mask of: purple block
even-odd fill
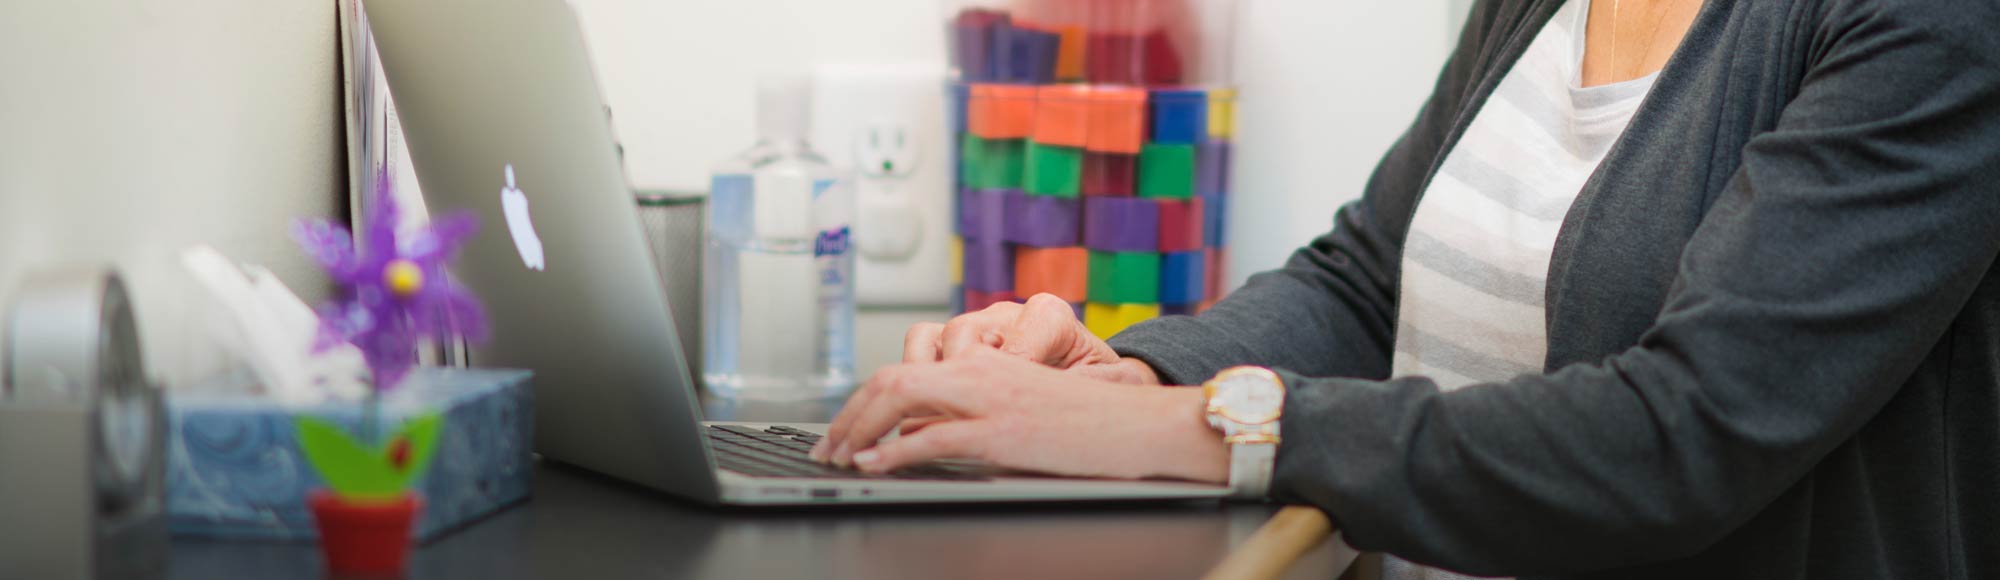
[[[1190,303],[1186,304],[1161,304],[1161,313],[1163,316],[1172,315],[1194,315],[1199,307],[1200,303]]]
[[[1077,320],[1081,321],[1084,319],[1086,306],[1085,303],[1069,303],[1076,316]]]
[[[1035,247],[1066,247],[1078,245],[1081,227],[1081,203],[1078,198],[1032,195],[1011,191],[1006,194],[1004,241]]]
[[[997,240],[979,240],[967,239],[964,244],[963,279],[964,288],[983,293],[1004,292],[1012,293],[1014,286],[1014,251],[1011,246]]]
[[[960,236],[969,240],[987,240],[1000,241],[1005,234],[1006,199],[1010,195],[1022,195],[1018,190],[997,190],[961,189],[958,207],[958,232]]]
[[[1098,196],[1085,196],[1084,201],[1084,246],[1094,250],[1120,252],[1156,252],[1159,244],[1159,208],[1153,200],[1141,198]]]
[[[1010,18],[1005,13],[987,10],[968,10],[959,14],[953,24],[954,61],[960,69],[962,80],[969,82],[985,82],[994,80],[999,56],[993,52],[995,38],[1000,30],[1010,26]]]
[[[1220,196],[1229,189],[1227,181],[1231,146],[1227,142],[1204,140],[1197,147],[1196,176],[1196,193],[1206,196]]]
[[[970,84],[961,83],[951,83],[947,91],[947,114],[953,136],[961,135],[967,131],[967,120]],[[961,142],[959,139],[948,139],[953,145],[955,154]]]
[[[1052,81],[1060,38],[1057,34],[1009,24],[1001,24],[993,28],[993,51],[997,68],[992,77],[1001,82],[1037,84],[1044,84]]]

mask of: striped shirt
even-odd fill
[[[1436,173],[1420,201],[1404,245],[1393,374],[1428,376],[1446,390],[1542,372],[1547,351],[1544,292],[1555,239],[1573,200],[1622,132],[1652,84],[1653,77],[1583,89],[1580,82],[1589,1],[1571,0],[1550,21],[1488,99]],[[1384,577],[1392,580],[1457,578],[1461,576],[1390,558],[1385,559]]]

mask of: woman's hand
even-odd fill
[[[942,362],[910,363],[889,367],[875,374],[850,400],[812,453],[814,459],[878,474],[936,458],[982,459],[995,465],[1058,474],[1123,478],[1164,477],[1216,483],[1226,482],[1228,453],[1219,435],[1206,425],[1201,391],[1187,388],[1136,389],[1050,368],[982,346]],[[880,441],[903,420],[926,417],[926,426],[889,441]]]
[[[1122,358],[1078,320],[1068,303],[1052,295],[1039,293],[1024,304],[1001,302],[980,311],[957,316],[944,324],[926,323],[913,326],[906,335],[903,362],[912,363],[955,359],[969,352],[997,349],[1011,355],[1097,379],[1130,384],[1158,384],[1159,380],[1152,368],[1141,360]]]

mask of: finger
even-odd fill
[[[843,405],[841,411],[835,416],[822,439],[808,452],[809,456],[818,461],[828,462],[844,440],[849,427],[854,420],[857,410],[866,407],[875,395],[882,384],[893,379],[896,374],[906,372],[904,365],[890,365],[879,370],[860,386]]]
[[[950,458],[983,458],[989,438],[985,436],[985,423],[977,420],[955,420],[937,423],[915,434],[908,434],[856,454],[853,458],[858,469],[872,473],[883,473],[926,461]]]
[[[941,416],[928,416],[905,419],[896,426],[896,432],[903,435],[911,434],[921,430],[931,425],[944,421],[949,420],[949,417]]]
[[[953,370],[943,365],[931,365],[900,374],[893,380],[882,384],[877,395],[863,408],[858,409],[831,458],[834,465],[849,466],[853,453],[876,445],[889,431],[905,419],[934,415],[961,417],[977,416],[974,409],[980,408],[980,394],[987,389],[966,388],[973,381],[953,380]]]
[[[946,326],[939,323],[919,323],[911,327],[906,334],[903,353],[903,362],[932,362],[939,360],[941,352],[940,338]]]
[[[1044,293],[1033,296],[1019,309],[1014,321],[1002,328],[1000,349],[1004,352],[1046,365],[1066,368],[1072,362],[1070,354],[1073,348],[1076,319],[1074,311],[1067,302],[1051,294]]]
[[[947,359],[960,356],[973,348],[998,346],[1002,340],[1001,329],[1012,324],[1022,305],[1007,302],[993,305],[981,311],[956,317],[946,323],[940,339],[942,358]]]

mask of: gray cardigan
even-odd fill
[[[1273,496],[1324,508],[1356,547],[1471,573],[1578,578],[2000,578],[2000,268],[2000,4],[1990,0],[1709,0],[1624,136],[1583,190],[1565,219],[1548,275],[1546,373],[1444,393],[1422,376],[1389,378],[1401,244],[1426,181],[1489,94],[1561,0],[1481,0],[1422,113],[1380,163],[1359,200],[1338,210],[1332,230],[1198,317],[1168,317],[1136,326],[1110,341],[1120,353],[1146,360],[1173,384],[1193,384],[1232,364],[1281,368],[1289,384]]]

